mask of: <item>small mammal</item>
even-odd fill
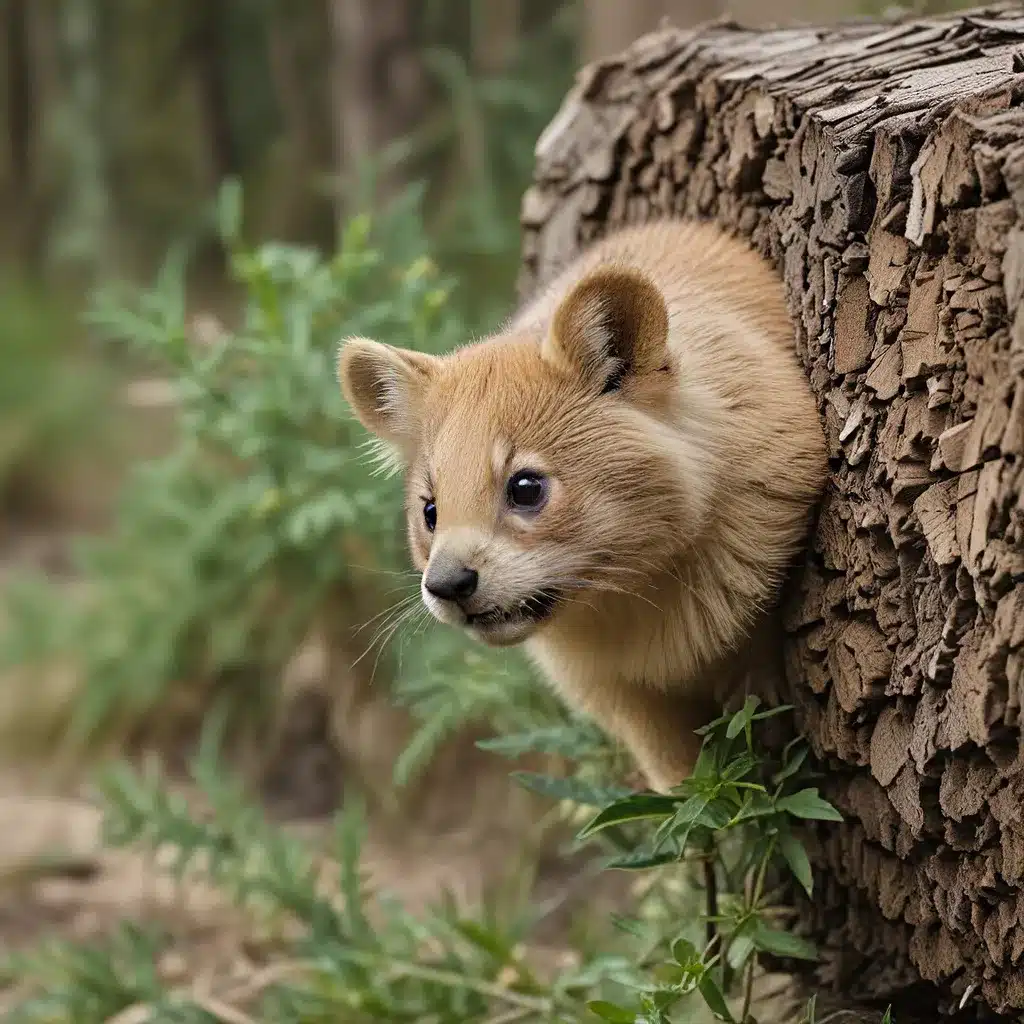
[[[491,645],[521,644],[564,698],[626,746],[654,789],[665,792],[688,776],[701,743],[692,731],[715,716],[722,693],[753,687],[778,654],[772,607],[787,569],[805,539],[826,475],[826,447],[810,386],[793,350],[791,323],[775,272],[746,244],[710,224],[671,220],[623,229],[595,243],[493,336],[441,356],[424,355],[359,338],[341,344],[338,377],[352,411],[405,473],[408,538],[424,601],[435,617]]]

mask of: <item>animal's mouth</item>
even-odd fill
[[[480,629],[487,629],[508,624],[539,623],[550,617],[559,602],[560,596],[555,590],[541,590],[509,607],[502,608],[498,607],[492,608],[479,613],[467,615],[466,625]]]

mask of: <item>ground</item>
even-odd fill
[[[263,960],[253,941],[251,923],[244,924],[219,894],[199,883],[178,884],[143,851],[105,849],[101,839],[101,810],[82,775],[57,775],[43,758],[35,762],[0,765],[0,953],[28,950],[43,941],[59,939],[90,943],[110,935],[121,921],[161,925],[174,939],[158,966],[166,984],[200,993],[211,1005],[236,1006],[276,979],[287,965]],[[446,890],[470,908],[509,866],[508,836],[483,837],[468,828],[396,835],[372,822],[364,852],[364,865],[372,887],[390,892],[413,910],[437,899]],[[627,886],[623,875],[606,876],[596,888],[580,876],[579,865],[553,852],[542,861],[533,895],[547,910],[532,953],[549,965],[571,954],[564,937],[567,923],[582,906],[599,915],[620,907]],[[35,565],[61,577],[67,568],[61,535],[22,532],[0,544],[0,587],[12,568]],[[325,815],[288,826],[314,845],[328,838],[330,818]],[[24,996],[18,986],[5,988],[0,977],[0,1018]],[[5,679],[9,699],[16,697],[17,679],[9,673]],[[174,786],[187,797],[193,796],[183,782]],[[132,1024],[129,1014],[117,1024]]]

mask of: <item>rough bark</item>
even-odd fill
[[[929,20],[757,33],[721,23],[695,32],[668,30],[646,36],[621,55],[590,65],[537,145],[535,181],[524,198],[521,290],[524,298],[586,243],[616,225],[674,214],[712,218],[748,237],[781,271],[795,323],[795,344],[816,393],[831,452],[831,479],[805,566],[796,574],[787,608],[789,682],[803,728],[826,768],[824,788],[848,821],[812,833],[817,898],[802,910],[804,925],[834,951],[826,969],[838,986],[880,994],[918,978],[936,985],[917,1001],[1011,1013],[1024,1008],[1024,768],[1020,716],[1024,687],[1024,320],[1024,87],[1024,13],[1000,7]]]

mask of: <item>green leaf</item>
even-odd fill
[[[724,766],[721,774],[724,781],[737,782],[746,778],[749,774],[757,769],[761,761],[757,758],[745,752]]]
[[[731,720],[731,716],[727,715],[722,715],[694,731],[696,735],[707,737]]]
[[[678,861],[679,857],[676,853],[667,851],[659,852],[654,852],[648,849],[642,849],[628,854],[624,854],[608,860],[605,864],[605,869],[632,870],[646,870],[661,866]]]
[[[691,797],[681,804],[676,811],[674,822],[680,824],[688,824],[698,822],[710,802],[710,797],[698,794]]]
[[[508,963],[514,959],[513,949],[502,937],[487,929],[477,922],[469,919],[462,919],[454,922],[454,928],[471,943],[488,954],[501,964]]]
[[[674,813],[680,802],[675,797],[647,794],[638,794],[617,802],[603,809],[580,830],[577,838],[584,838],[610,826],[643,819],[668,817]]]
[[[787,704],[777,706],[758,713],[752,716],[752,721],[762,721],[794,709],[794,705]]]
[[[587,1002],[587,1007],[590,1012],[604,1020],[613,1022],[613,1024],[634,1024],[635,1014],[619,1006],[603,1000],[596,1000]]]
[[[788,864],[794,875],[809,896],[813,894],[813,879],[811,865],[805,849],[798,839],[787,827],[779,832],[777,841],[779,851]]]
[[[798,818],[816,820],[836,821],[840,822],[844,820],[841,814],[828,802],[819,796],[817,788],[807,788],[778,800],[776,804],[777,809],[788,813]]]
[[[752,791],[735,816],[736,823],[748,820],[772,816],[778,813],[775,803],[762,792]]]
[[[722,798],[717,798],[710,801],[697,817],[695,824],[717,831],[726,827],[731,821],[733,817],[732,808]]]
[[[809,747],[803,746],[795,753],[773,777],[773,783],[779,785],[790,778],[796,775],[804,763],[809,754]]]
[[[578,760],[593,744],[592,737],[587,733],[568,727],[552,727],[533,730],[526,732],[477,741],[476,746],[480,749],[509,757],[517,757],[530,752],[548,753]]]
[[[674,849],[685,852],[690,843],[690,838],[695,828],[692,822],[682,822],[678,813],[674,816],[666,820],[660,825],[653,838],[651,852],[656,854],[660,853],[667,843],[672,842]]]
[[[715,778],[718,774],[718,761],[719,755],[718,744],[707,737],[703,743],[689,781],[699,781]]]
[[[699,952],[694,944],[690,941],[684,938],[678,938],[672,944],[671,950],[673,958],[680,966],[687,967],[700,960]]]
[[[728,739],[732,739],[739,735],[749,724],[760,702],[758,697],[752,695],[747,697],[742,709],[733,715],[727,728],[726,734]]]
[[[755,943],[753,935],[755,924],[755,919],[749,918],[742,923],[733,933],[729,941],[726,956],[726,961],[732,969],[737,971],[741,969],[755,949]]]
[[[734,1024],[734,1019],[729,1010],[722,992],[710,972],[706,972],[701,978],[698,984],[698,988],[708,1007],[715,1016],[721,1020]]]
[[[632,795],[632,791],[619,787],[596,787],[572,778],[554,777],[532,772],[514,772],[509,776],[526,789],[557,800],[569,800],[582,805],[600,807]]]
[[[881,1023],[882,1024],[895,1024],[892,1016],[891,1005],[886,1011]]]
[[[775,929],[758,919],[753,932],[754,944],[757,949],[780,957],[814,961],[818,959],[817,951],[813,944],[806,940],[789,932]]]

